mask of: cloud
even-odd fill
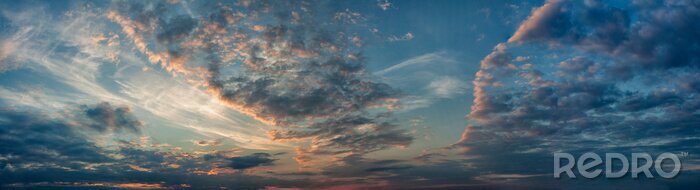
[[[242,170],[260,166],[267,166],[272,165],[275,160],[275,159],[270,158],[273,157],[269,154],[265,153],[254,153],[249,155],[243,156],[233,157],[229,158],[230,164],[227,166],[236,169],[240,169]]]
[[[0,143],[10,145],[0,147],[0,186],[25,188],[38,187],[82,187],[86,186],[125,187],[138,187],[139,184],[159,184],[165,188],[180,187],[182,178],[199,178],[192,182],[200,187],[240,186],[240,184],[229,184],[232,180],[244,183],[248,186],[259,186],[265,184],[285,185],[276,180],[260,177],[240,175],[233,178],[228,174],[221,174],[210,176],[205,180],[200,174],[223,168],[231,168],[242,169],[271,164],[273,160],[267,153],[258,153],[247,156],[233,157],[217,152],[203,154],[164,150],[142,138],[134,141],[101,139],[94,139],[89,132],[84,131],[82,127],[92,125],[96,122],[85,118],[83,106],[78,109],[68,109],[63,112],[70,112],[74,111],[78,114],[46,113],[31,109],[23,110],[8,108],[0,109]],[[90,108],[114,111],[108,102]],[[116,117],[96,117],[103,119]],[[253,178],[259,182],[250,182]],[[146,188],[153,188],[147,185]],[[33,176],[28,178],[23,176]]]
[[[533,175],[512,174],[511,174],[489,174],[485,175],[474,177],[478,180],[490,182],[501,182],[515,180],[524,178],[528,178],[542,176],[549,176],[549,174]]]
[[[254,2],[246,9],[233,5],[221,6],[205,3],[198,4],[191,12],[184,10],[186,6],[171,6],[161,2],[118,2],[103,8],[95,9],[71,7],[76,8],[59,17],[48,15],[52,11],[25,11],[21,14],[8,17],[18,28],[17,38],[3,39],[22,46],[13,46],[13,56],[26,58],[21,69],[10,70],[8,76],[29,76],[39,81],[11,80],[1,87],[2,101],[11,107],[28,107],[48,111],[62,111],[75,120],[70,126],[90,128],[104,133],[103,143],[110,145],[115,138],[130,137],[134,134],[111,134],[110,132],[139,132],[145,123],[157,130],[176,129],[174,133],[189,132],[204,139],[228,138],[234,146],[260,150],[286,149],[303,143],[286,143],[275,141],[265,135],[267,130],[277,128],[279,132],[305,131],[304,127],[347,115],[373,119],[389,110],[398,92],[387,84],[372,80],[364,65],[356,39],[346,32],[347,22],[362,22],[362,16],[355,18],[353,11],[346,12],[352,17],[333,18],[336,14],[313,10],[319,7],[299,2]],[[188,155],[110,147],[108,154],[121,159],[112,167],[102,167],[101,163],[88,166],[92,169],[109,170],[128,173],[150,170],[155,175],[179,170],[167,166],[195,170],[201,174],[230,172],[223,158],[206,165],[197,159],[172,160]],[[315,150],[312,156],[342,156],[351,149],[358,149],[366,153],[410,144],[411,137],[390,119],[379,121],[368,121],[366,125],[383,125],[376,136],[351,134],[354,140],[373,138],[367,141],[386,144],[363,144],[366,148],[352,146],[349,142],[333,139],[336,135],[327,134],[317,139],[322,142],[337,143],[322,146],[329,150]],[[146,134],[156,138],[172,134],[152,134],[147,129]],[[347,124],[340,124],[335,127],[361,128]],[[95,138],[92,130],[85,130],[89,138]],[[250,30],[255,25],[265,26],[258,31]],[[143,121],[136,120],[135,115],[143,116]],[[87,99],[96,101],[88,103],[79,101]],[[317,138],[310,137],[303,140],[310,141]],[[317,23],[328,23],[321,28]],[[260,23],[260,19],[272,21]]]
[[[89,163],[97,163],[111,161],[112,159],[105,154],[101,149],[91,142],[87,140],[88,137],[80,133],[74,131],[75,125],[71,124],[69,120],[54,119],[47,115],[30,111],[13,110],[6,108],[0,110],[0,143],[12,146],[4,146],[0,147],[0,155],[3,159],[0,162],[0,169],[7,169],[12,171],[19,170],[27,170],[47,168],[61,168],[78,169]]]
[[[410,32],[408,32],[402,36],[395,36],[393,35],[388,37],[387,40],[391,42],[402,41],[409,41],[413,39],[414,37],[414,35]]]
[[[524,21],[520,25],[516,31],[508,41],[510,43],[522,41],[525,39],[534,41],[552,38],[576,38],[576,36],[567,36],[569,35],[576,34],[571,31],[574,27],[570,20],[570,14],[567,13],[566,1],[562,0],[549,0],[544,5],[533,10],[530,16]]]
[[[445,98],[449,98],[453,97],[457,95],[463,94],[468,86],[469,85],[460,80],[453,77],[444,76],[430,82],[426,87],[430,92],[438,97]]]
[[[191,141],[196,145],[199,146],[217,146],[221,144],[221,139],[218,139],[214,140],[195,140]]]
[[[393,4],[387,0],[378,0],[377,2],[377,6],[381,8],[381,9],[385,11],[392,7]]]
[[[400,99],[398,107],[401,111],[409,111],[422,108],[428,107],[434,103],[434,99],[428,98],[430,97],[416,96],[405,96]]]
[[[340,11],[335,13],[334,20],[339,21],[350,24],[356,24],[361,23],[367,20],[361,13],[352,11],[349,9],[345,9],[344,11]]]
[[[83,110],[86,117],[95,123],[89,125],[89,127],[101,132],[110,131],[119,131],[126,130],[132,132],[140,132],[140,128],[143,124],[134,116],[133,116],[129,107],[112,107],[111,103],[105,102],[92,106],[83,106]]]
[[[189,16],[181,16],[183,15],[171,18],[164,24],[167,28],[162,29],[161,33],[157,34],[156,38],[160,43],[169,44],[174,43],[178,40],[185,38],[193,31],[198,24],[197,20]]]
[[[613,57],[626,57],[617,63],[619,67],[623,67],[634,72],[640,70],[673,68],[686,66],[697,67],[700,59],[696,56],[700,50],[696,47],[700,40],[693,24],[684,24],[700,17],[696,10],[697,4],[691,1],[655,2],[647,4],[641,3],[624,8],[615,7],[598,1],[589,1],[583,4],[571,1],[551,0],[541,7],[533,11],[531,16],[525,21],[521,25],[508,42],[545,42],[550,44],[573,45],[579,47],[580,49]],[[630,75],[619,77],[624,79]]]
[[[360,156],[368,153],[393,147],[406,147],[413,141],[413,137],[409,135],[405,130],[400,129],[394,124],[382,117],[369,118],[361,115],[346,115],[341,117],[329,119],[322,122],[312,124],[304,131],[278,131],[274,130],[270,132],[270,136],[274,139],[279,140],[294,140],[311,139],[311,146],[308,148],[301,148],[296,158],[303,162],[306,159],[311,158],[315,155],[344,155],[351,154]]]
[[[432,64],[441,64],[454,62],[455,61],[447,58],[446,52],[433,52],[435,53],[430,53],[422,55],[405,60],[400,63],[391,66],[376,72],[373,74],[380,75],[384,75],[400,70],[404,68],[408,68],[418,66],[422,66]]]
[[[482,60],[474,82],[474,101],[468,116],[470,125],[466,127],[461,140],[454,145],[462,150],[476,167],[507,175],[508,179],[541,174],[535,168],[552,167],[537,161],[550,159],[552,152],[582,152],[589,151],[640,152],[680,151],[674,145],[682,146],[686,150],[697,150],[700,144],[682,139],[692,138],[698,131],[692,127],[699,108],[695,90],[686,91],[694,79],[686,78],[698,72],[694,59],[693,48],[688,48],[688,44],[696,44],[700,42],[695,36],[687,36],[689,25],[662,24],[657,19],[662,16],[668,21],[681,21],[696,18],[696,14],[686,10],[698,8],[696,4],[682,1],[649,7],[617,7],[597,1],[578,2],[552,0],[535,9],[506,43],[499,44]],[[518,57],[538,57],[524,64]],[[559,52],[553,49],[570,45],[570,50]],[[641,50],[645,48],[664,50],[656,52]],[[527,49],[531,52],[523,56],[523,49]],[[670,39],[667,35],[675,35],[676,41]],[[650,80],[665,81],[661,85]],[[556,51],[556,58],[547,57]],[[686,57],[681,59],[671,58],[675,56]],[[533,54],[531,48],[540,51]],[[660,33],[648,31],[665,31]]]
[[[293,131],[296,126],[313,126],[331,119],[348,115],[368,115],[361,117],[370,118],[368,110],[384,112],[391,107],[397,91],[388,85],[371,79],[365,69],[364,60],[358,59],[360,50],[355,39],[345,34],[348,24],[360,24],[366,19],[361,14],[348,9],[328,15],[308,10],[314,8],[299,2],[255,2],[248,5],[250,9],[240,10],[226,6],[217,11],[205,13],[204,19],[193,20],[174,11],[169,15],[169,9],[163,6],[161,10],[133,11],[141,8],[110,10],[106,16],[120,26],[123,32],[132,40],[139,51],[147,56],[152,63],[160,65],[174,74],[184,74],[193,85],[203,87],[223,104],[266,124]],[[323,142],[342,143],[332,140],[333,134],[315,137]],[[319,19],[326,19],[328,24],[318,28]],[[258,17],[263,17],[271,22],[258,24]],[[337,145],[332,148],[353,148],[347,145]],[[354,128],[350,125],[338,125],[335,127]],[[254,23],[250,26],[238,24],[247,22]],[[240,15],[256,15],[256,17],[245,17]],[[367,148],[375,151],[381,149]]]
[[[46,131],[63,135],[44,139],[75,147],[39,147],[37,155],[27,157],[61,158],[53,162],[42,160],[25,164],[2,165],[13,173],[1,172],[2,185],[17,184],[31,188],[34,182],[43,183],[50,188],[65,184],[68,188],[82,186],[85,181],[105,184],[106,189],[122,184],[126,187],[147,187],[150,183],[165,188],[180,188],[181,179],[187,179],[190,186],[201,188],[231,187],[256,190],[262,184],[286,187],[297,186],[309,188],[316,183],[291,182],[252,175],[272,175],[254,169],[276,163],[276,158],[267,153],[234,156],[240,151],[182,152],[188,147],[166,147],[143,140],[128,140],[132,134],[95,134],[80,127],[87,127],[99,132],[122,131],[139,131],[146,123],[155,130],[168,130],[170,126],[203,135],[202,139],[228,138],[239,141],[244,148],[277,148],[263,142],[258,136],[271,127],[230,111],[235,110],[272,125],[284,136],[277,141],[301,139],[305,142],[289,143],[289,147],[300,144],[298,157],[334,162],[331,158],[359,156],[395,147],[407,147],[414,138],[390,116],[389,110],[398,92],[387,84],[374,80],[366,70],[358,40],[346,30],[348,23],[362,24],[364,17],[348,10],[336,20],[335,13],[326,14],[305,2],[252,2],[249,11],[240,7],[203,3],[191,7],[216,7],[216,9],[196,8],[190,12],[180,9],[187,6],[183,0],[180,6],[167,6],[162,2],[117,2],[106,8],[73,10],[59,17],[28,14],[40,18],[17,24],[32,29],[28,39],[15,53],[28,58],[25,69],[43,80],[57,83],[40,84],[32,93],[15,89],[10,85],[1,87],[2,102],[15,107],[29,107],[52,112],[47,115],[72,117],[65,120],[52,118],[48,123],[63,123],[65,127],[30,128],[34,131]],[[76,139],[105,160],[88,160],[93,153],[79,153],[80,146],[60,140],[73,140],[73,136],[50,130],[68,128],[67,133],[77,133]],[[411,167],[375,165],[360,172],[383,173],[404,170]],[[197,143],[203,145],[216,144],[215,140]],[[135,114],[148,120],[144,123],[136,119]],[[87,99],[108,103],[80,102]],[[13,161],[25,159],[24,155],[20,158],[8,157]],[[26,132],[29,137],[40,135]],[[163,134],[143,134],[155,136]]]
[[[452,98],[464,93],[471,86],[464,81],[468,81],[467,71],[452,53],[445,51],[438,51],[409,58],[399,63],[373,73],[380,76],[387,83],[396,88],[401,90],[402,94],[398,102],[398,110],[403,112],[421,108],[427,107],[438,101]]]
[[[93,188],[97,187],[118,188],[183,188],[182,178],[193,179],[184,186],[194,185],[198,187],[250,187],[256,189],[270,184],[281,185],[290,185],[284,181],[249,175],[211,172],[227,168],[244,169],[271,164],[274,160],[268,153],[256,153],[245,156],[229,156],[219,151],[205,154],[174,151],[161,148],[141,139],[129,141],[119,140],[113,143],[106,143],[105,139],[94,139],[82,130],[84,118],[61,116],[55,113],[44,113],[28,110],[1,109],[0,114],[0,143],[13,146],[0,146],[0,187],[7,188],[71,188],[84,187]]]
[[[10,64],[18,63],[17,67],[2,73],[4,77],[10,77],[17,80],[5,80],[0,89],[2,100],[7,106],[31,107],[54,111],[86,104],[91,106],[102,101],[110,101],[113,106],[128,107],[136,115],[145,115],[143,122],[151,124],[160,130],[184,130],[202,138],[228,138],[233,145],[263,150],[270,149],[278,149],[291,146],[271,141],[265,136],[266,126],[254,121],[219,103],[201,87],[189,84],[195,80],[185,79],[182,74],[170,75],[168,69],[159,69],[160,65],[150,65],[150,61],[133,44],[133,40],[121,32],[120,26],[107,18],[105,9],[81,9],[76,6],[68,6],[73,9],[62,16],[47,15],[58,12],[47,11],[39,4],[37,8],[1,12],[11,23],[9,30],[15,33],[1,40],[23,45],[17,47],[12,56],[2,62]],[[149,12],[159,2],[150,2],[141,7],[135,7],[131,10],[139,10],[144,7],[145,11],[135,11],[141,13]],[[158,34],[149,32],[135,33],[141,36],[151,33],[145,42],[156,43]],[[143,21],[146,16],[123,17],[124,19],[133,20],[153,26]],[[153,50],[171,46],[148,46]],[[168,52],[177,52],[177,48],[172,49],[164,48]],[[169,135],[159,133],[152,136],[159,137]],[[158,22],[169,22],[170,16]],[[86,98],[95,101],[85,102]],[[19,76],[26,79],[13,78]]]
[[[16,44],[13,42],[9,40],[5,41],[6,40],[2,40],[1,42],[0,40],[0,61],[4,62],[3,63],[1,68],[0,66],[0,73],[13,68],[9,63],[10,62],[5,60],[5,59],[11,56],[16,47],[15,48]]]

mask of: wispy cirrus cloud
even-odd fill
[[[408,111],[429,106],[440,99],[450,99],[467,93],[467,89],[472,88],[466,81],[468,80],[456,57],[447,51],[439,51],[409,58],[399,63],[378,71],[374,72],[388,83],[402,91],[403,95],[400,99],[400,110],[404,111]]]

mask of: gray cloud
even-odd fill
[[[691,22],[700,18],[700,13],[696,12],[699,3],[695,1],[651,1],[647,4],[640,3],[627,9],[615,7],[598,1],[587,1],[583,3],[574,1],[552,0],[536,10],[532,14],[520,27],[508,42],[544,42],[552,44],[569,45],[574,45],[585,50],[604,54],[614,57],[625,57],[626,60],[620,60],[620,66],[629,69],[663,69],[689,66],[697,68],[699,62],[700,49],[696,47],[700,42],[697,26]]]
[[[113,160],[101,152],[101,149],[88,140],[83,134],[74,131],[74,126],[66,121],[49,119],[50,117],[46,115],[29,111],[2,109],[0,112],[0,144],[5,145],[0,147],[0,158],[0,170],[12,171],[17,170],[49,168],[67,168],[78,169],[84,166],[76,162],[93,163],[107,162]]]
[[[214,140],[195,140],[191,141],[194,142],[192,143],[198,146],[216,146],[221,145],[223,139],[216,139]]]
[[[162,24],[163,27],[159,34],[157,34],[156,38],[160,43],[169,44],[174,43],[178,40],[188,37],[189,35],[195,28],[198,24],[197,20],[188,16],[180,15],[169,19],[166,23]]]
[[[94,142],[87,133],[80,133],[84,116],[56,118],[44,113],[26,110],[0,109],[0,144],[9,146],[0,146],[0,188],[18,189],[29,188],[121,188],[118,184],[129,183],[156,184],[168,188],[182,188],[182,184],[203,188],[231,187],[246,189],[260,189],[267,185],[278,185],[283,186],[300,185],[287,181],[249,175],[236,174],[202,175],[213,169],[220,168],[244,169],[271,164],[275,159],[268,153],[256,153],[244,156],[227,156],[227,151],[219,151],[200,155],[184,152],[163,150],[141,141],[118,141],[114,147],[105,147]]]
[[[346,153],[363,154],[385,149],[393,146],[398,147],[404,147],[409,145],[412,141],[413,137],[407,135],[406,131],[398,129],[396,125],[391,123],[383,118],[368,118],[363,116],[353,115],[348,115],[338,118],[329,119],[319,123],[315,123],[308,127],[306,131],[272,131],[271,135],[273,139],[282,140],[287,140],[313,138],[312,143],[315,148],[309,153],[326,154],[337,154]]]
[[[233,168],[234,169],[247,169],[260,166],[265,166],[272,165],[275,160],[276,159],[273,159],[271,155],[267,153],[254,153],[249,155],[243,156],[232,157],[228,159],[231,163],[226,166]]]
[[[83,106],[83,111],[86,117],[92,122],[87,126],[101,132],[110,131],[119,131],[126,130],[132,132],[140,132],[140,128],[143,124],[134,116],[133,116],[129,107],[113,107],[109,102],[104,102],[91,106]]]

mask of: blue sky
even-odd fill
[[[170,189],[193,188],[273,189],[277,188],[364,189],[446,188],[461,189],[500,188],[550,189],[627,188],[680,188],[696,186],[698,138],[700,41],[699,3],[694,1],[414,1],[205,1],[173,0],[165,1],[0,1],[0,174],[2,188],[161,188]],[[585,180],[552,178],[552,153],[556,152],[685,153],[681,175],[672,179],[601,179]]]

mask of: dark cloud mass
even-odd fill
[[[1,108],[0,113],[0,145],[0,158],[1,169],[9,171],[43,169],[49,168],[60,169],[79,169],[88,164],[109,162],[114,161],[103,148],[92,142],[90,134],[78,132],[81,127],[87,126],[99,132],[110,130],[118,131],[123,129],[137,132],[141,124],[134,116],[130,115],[128,108],[112,108],[109,103],[105,102],[94,106],[82,106],[82,110],[75,114],[56,115],[29,110],[24,110],[17,108]]]
[[[638,1],[626,9],[607,4],[602,1],[588,1],[582,2],[574,1],[552,0],[536,10],[520,27],[508,42],[529,42],[536,41],[564,45],[574,45],[586,50],[604,54],[614,57],[624,57],[624,60],[617,60],[628,69],[643,69],[654,68],[661,69],[681,67],[688,67],[697,68],[700,63],[700,49],[698,48],[700,40],[700,26],[692,22],[700,18],[700,12],[697,11],[699,2],[695,1]]]
[[[228,166],[234,169],[246,169],[255,167],[259,166],[263,166],[272,165],[272,164],[275,160],[270,157],[272,157],[270,154],[266,153],[254,153],[249,155],[243,156],[233,157],[229,158],[230,163],[231,162]]]
[[[74,131],[75,126],[65,121],[56,119],[52,119],[47,115],[36,113],[29,111],[12,110],[3,108],[0,112],[0,156],[0,170],[5,178],[15,170],[34,169],[57,168],[79,169],[84,165],[77,162],[90,163],[95,163],[106,162],[112,159],[102,153],[101,148],[89,141],[85,135]]]
[[[109,102],[105,102],[92,106],[83,106],[84,115],[93,123],[88,125],[90,127],[101,132],[108,131],[119,131],[126,130],[130,132],[139,132],[142,125],[142,123],[133,116],[129,107],[113,107]]]
[[[695,138],[699,132],[697,128],[698,106],[697,91],[691,90],[697,78],[688,78],[698,72],[698,25],[689,21],[697,19],[700,6],[697,1],[652,1],[647,5],[637,4],[620,7],[601,1],[567,1],[551,0],[533,11],[529,18],[523,22],[507,43],[499,44],[481,63],[481,68],[474,81],[474,102],[469,117],[471,125],[465,129],[462,139],[454,146],[464,148],[466,155],[480,157],[472,161],[481,168],[506,173],[546,173],[531,169],[552,167],[535,161],[549,158],[552,152],[616,151],[621,152],[697,151],[700,147],[700,143],[681,140]],[[556,59],[541,59],[527,63],[514,61],[519,48],[534,46],[544,53],[534,55],[546,57],[556,53]],[[685,148],[670,148],[664,144],[675,144],[682,141]],[[569,53],[554,50],[571,45]],[[653,81],[666,81],[663,85]],[[491,163],[507,163],[498,166]]]
[[[228,156],[227,151],[218,151],[199,155],[184,152],[161,150],[139,141],[118,141],[116,147],[106,147],[95,142],[89,133],[82,133],[82,126],[95,124],[94,122],[80,123],[85,120],[79,113],[74,117],[54,117],[48,114],[28,110],[2,109],[0,113],[0,171],[0,187],[12,189],[35,188],[78,188],[82,187],[93,188],[130,188],[118,185],[136,180],[139,184],[157,184],[164,188],[182,187],[179,185],[191,183],[201,188],[233,187],[247,189],[258,189],[270,184],[289,184],[283,181],[254,176],[236,175],[207,176],[202,174],[227,168],[240,169],[247,169],[260,166],[271,165],[275,160],[272,155],[265,153],[256,153],[244,156]],[[106,102],[92,106],[81,106],[85,108],[115,111]],[[183,179],[200,179],[193,182],[182,181]]]

